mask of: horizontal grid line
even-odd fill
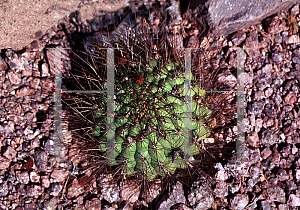
[[[62,90],[63,93],[107,93],[107,91],[105,90],[92,90],[88,91],[76,90]]]

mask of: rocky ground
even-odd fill
[[[202,178],[195,182],[189,192],[185,195],[181,183],[177,183],[167,200],[160,205],[160,209],[191,209],[298,209],[300,205],[300,163],[299,158],[300,132],[300,39],[298,29],[300,25],[299,3],[287,12],[267,18],[262,23],[237,32],[226,37],[204,38],[202,44],[206,43],[207,51],[210,51],[208,66],[219,66],[223,69],[236,69],[237,58],[235,47],[244,47],[247,53],[245,64],[246,108],[246,156],[250,162],[229,162],[225,164],[216,163],[217,172],[212,183]],[[65,147],[63,161],[57,163],[54,157],[53,132],[54,50],[45,50],[45,46],[53,46],[70,47],[68,35],[77,30],[75,25],[66,20],[62,20],[67,28],[59,26],[49,29],[43,37],[18,51],[7,49],[1,50],[0,67],[0,143],[1,150],[0,163],[0,208],[5,209],[116,209],[121,201],[128,201],[128,191],[135,191],[129,187],[112,186],[105,184],[105,179],[94,180],[88,184],[83,178],[79,179],[74,151],[69,151]],[[68,143],[71,139],[65,123],[63,142]],[[64,71],[70,68],[70,62],[67,56],[62,58]],[[127,202],[123,209],[132,209],[131,203]],[[70,159],[74,162],[64,161]]]

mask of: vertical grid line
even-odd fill
[[[244,122],[245,118],[245,104],[244,106],[245,100],[245,76],[244,67],[245,57],[244,59],[245,54],[244,49],[238,48],[237,51],[237,140],[236,145],[237,161],[245,161],[245,148],[246,150],[245,141],[245,126]]]
[[[114,49],[108,47],[107,52],[107,147],[108,161],[111,163],[115,161],[114,145],[115,141],[115,135],[114,114],[114,81],[115,83],[114,74]]]
[[[192,133],[191,126],[192,128],[191,116],[192,118],[191,111],[192,100],[191,95],[191,48],[186,48],[185,51],[185,77],[184,94],[185,98],[184,127],[184,139],[185,137],[183,150],[185,155],[187,159],[189,159],[191,155],[190,143],[192,143]]]
[[[61,93],[61,85],[62,79],[61,68],[62,64],[61,57],[61,49],[56,47],[55,52],[54,64],[55,66],[55,86],[54,99],[55,103],[54,110],[54,130],[55,128],[54,137],[54,148],[55,158],[57,162],[60,162],[62,155],[62,137],[61,116],[62,112]]]

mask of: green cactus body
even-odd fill
[[[117,160],[121,160],[124,166],[123,169],[127,175],[139,174],[151,181],[158,176],[165,176],[168,174],[173,174],[177,168],[186,168],[186,161],[176,151],[183,149],[184,141],[184,129],[185,131],[184,118],[185,107],[184,100],[184,84],[185,78],[183,72],[179,73],[176,70],[180,69],[179,64],[170,62],[162,68],[158,60],[151,60],[148,65],[140,75],[144,76],[142,83],[130,82],[120,82],[116,81],[116,85],[115,89],[117,90],[115,102],[115,123],[116,131],[115,135],[114,152]],[[205,106],[201,106],[193,99],[191,108],[193,115],[191,130],[195,138],[204,138],[209,136],[211,132],[202,124],[211,116],[211,110]],[[101,129],[97,126],[94,131],[95,137],[100,140],[99,149],[103,153],[107,152],[107,135],[105,129]],[[105,112],[100,110],[95,110],[95,120],[105,122],[106,120]],[[192,87],[191,96],[198,95],[205,98],[205,92],[200,91],[198,87]],[[192,155],[197,155],[200,151],[196,142],[191,147],[192,151]],[[117,162],[111,159],[110,164],[113,165]]]

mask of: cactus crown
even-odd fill
[[[149,61],[147,65],[135,67],[128,63],[123,65],[123,69],[117,69],[118,74],[115,85],[115,140],[113,152],[116,158],[115,160],[108,160],[111,165],[121,162],[124,166],[123,171],[129,176],[137,173],[150,180],[152,180],[159,175],[163,177],[167,174],[173,174],[177,168],[186,168],[186,162],[183,151],[185,137],[184,128],[185,130],[184,115],[185,110],[184,95],[185,78],[184,71],[180,64],[170,61],[166,63],[154,59]],[[194,86],[190,94],[193,98],[191,107],[192,115],[191,128],[194,139],[205,138],[210,135],[209,129],[202,124],[211,116],[211,110],[200,102],[204,100],[205,92],[201,92],[197,86]],[[99,149],[102,152],[107,152],[107,133],[105,129],[105,124],[107,121],[105,106],[100,109],[95,111],[95,116],[96,122],[102,126],[95,127],[95,135],[100,142]],[[200,151],[196,141],[191,145],[192,155],[197,155]],[[196,100],[195,94],[200,96],[200,100]],[[130,77],[128,72],[135,72]]]

